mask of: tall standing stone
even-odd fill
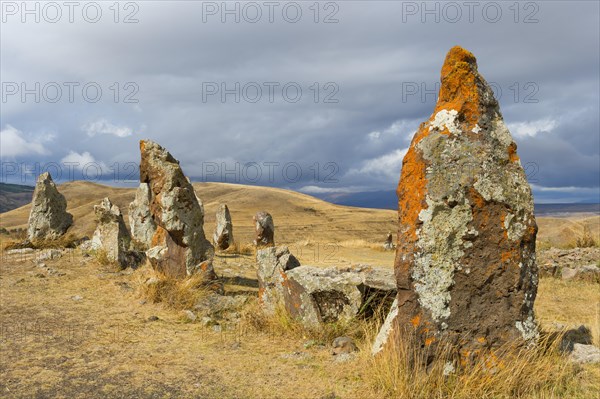
[[[140,183],[134,200],[129,206],[129,220],[132,238],[148,249],[151,245],[152,238],[156,231],[156,225],[151,215],[149,206],[150,194],[149,185],[146,183]]]
[[[255,236],[254,245],[259,247],[270,246],[274,246],[274,224],[272,216],[268,213],[264,211],[259,211],[253,218],[255,225]]]
[[[227,205],[223,204],[222,203],[216,213],[216,228],[213,237],[214,245],[221,250],[225,250],[231,246],[234,242],[233,235],[233,228],[230,213]]]
[[[151,247],[147,252],[148,258],[154,268],[170,276],[179,278],[199,272],[203,272],[209,277],[214,277],[212,262],[214,254],[214,248],[206,238],[203,230],[204,214],[191,184],[182,171],[178,161],[165,149],[156,143],[149,140],[141,140],[140,145],[141,156],[140,173],[140,182],[149,184],[149,207],[152,218],[157,227],[151,241]]]
[[[91,248],[95,250],[101,250],[105,251],[107,258],[112,262],[118,263],[123,268],[127,266],[127,255],[131,240],[130,234],[126,227],[122,214],[118,206],[112,204],[109,198],[104,198],[100,205],[95,205],[94,210],[98,225],[91,240]]]
[[[533,197],[516,150],[516,146],[504,122],[491,88],[478,72],[475,56],[460,47],[453,47],[447,55],[441,73],[441,85],[437,105],[429,120],[420,125],[405,156],[397,192],[399,200],[399,225],[395,269],[398,291],[394,322],[385,324],[396,333],[382,331],[383,336],[399,338],[404,331],[415,330],[421,346],[429,346],[443,338],[458,346],[463,357],[472,356],[485,348],[493,348],[508,342],[524,343],[536,339],[537,331],[533,310],[538,284],[535,250],[537,227],[533,212]]]
[[[63,235],[72,224],[73,218],[71,214],[66,212],[67,204],[65,197],[59,192],[49,173],[46,172],[39,175],[36,184],[33,195],[32,204],[28,224],[28,239],[32,241],[52,239],[56,239]]]

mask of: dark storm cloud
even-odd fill
[[[133,10],[139,23],[116,23],[109,3],[100,3],[104,14],[98,23],[89,23],[75,12],[75,22],[49,23],[45,21],[21,23],[20,15],[4,12],[1,39],[2,83],[26,83],[30,89],[37,82],[78,83],[71,103],[65,89],[59,102],[35,101],[30,94],[23,103],[18,92],[2,103],[2,162],[42,163],[55,162],[96,163],[110,180],[116,167],[120,179],[131,178],[130,163],[138,162],[137,140],[148,137],[164,145],[180,160],[187,174],[198,180],[222,180],[300,188],[310,192],[344,190],[390,190],[397,182],[402,157],[418,124],[429,116],[435,102],[435,87],[446,51],[458,43],[478,56],[479,70],[496,87],[505,120],[517,141],[523,164],[536,164],[534,189],[542,200],[598,199],[599,161],[599,75],[598,2],[521,2],[517,14],[513,2],[478,2],[470,23],[467,7],[457,1],[462,16],[454,24],[455,10],[446,3],[428,2],[429,15],[419,2],[321,2],[317,24],[313,2],[298,3],[303,12],[299,23],[287,22],[295,15],[292,8],[284,18],[281,10],[289,3],[277,3],[272,24],[268,20],[268,7],[257,1],[264,15],[257,23],[246,22],[256,14],[241,15],[239,24],[230,13],[225,24],[221,22],[221,2],[178,2],[176,6],[163,2],[137,2],[138,9],[120,9],[120,21]],[[102,89],[102,97],[94,103],[85,98],[80,88],[91,82]],[[233,93],[221,98],[222,83],[231,90],[239,82],[239,103]],[[227,7],[243,10],[249,3],[229,3]],[[296,86],[303,91],[297,103],[292,101]],[[281,91],[285,83],[291,85],[288,98]],[[501,17],[494,23],[496,4],[502,11]],[[331,13],[338,23],[322,23]],[[258,101],[254,101],[257,85],[263,92]],[[277,84],[271,101],[268,87]],[[220,91],[212,95],[206,93],[216,87]]]

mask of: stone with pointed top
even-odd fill
[[[157,270],[167,275],[178,278],[197,273],[203,273],[208,278],[215,278],[212,263],[214,248],[206,238],[203,227],[204,221],[203,209],[196,196],[193,186],[183,173],[178,161],[165,149],[155,142],[143,139],[140,143],[141,158],[140,171],[140,181],[149,185],[149,208],[152,219],[157,227],[151,241],[151,247],[147,253],[151,264]]]
[[[225,250],[231,246],[234,242],[233,235],[233,229],[230,212],[226,204],[221,204],[216,213],[216,228],[213,237],[213,241],[215,246],[221,250]]]
[[[67,205],[66,199],[58,190],[49,173],[46,172],[39,175],[36,184],[34,191],[28,225],[28,237],[29,241],[50,240],[56,239],[64,234],[73,222],[73,218],[71,214],[66,211]]]
[[[447,55],[441,73],[441,84],[437,105],[429,120],[420,125],[404,158],[397,192],[399,200],[399,223],[395,269],[398,291],[394,321],[386,324],[383,336],[396,339],[406,331],[415,332],[419,346],[431,346],[443,339],[457,345],[462,356],[469,356],[484,348],[495,348],[507,342],[532,342],[538,335],[533,309],[538,280],[535,256],[536,224],[531,190],[516,152],[517,147],[504,122],[491,88],[478,71],[475,56],[461,47],[453,47]],[[400,334],[388,334],[391,330]]]
[[[256,237],[255,235],[254,245],[259,247],[270,246],[275,246],[274,237],[274,224],[272,216],[268,212],[260,211],[253,218],[255,225],[255,229]]]

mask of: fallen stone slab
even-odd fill
[[[342,268],[322,268],[311,266],[303,266],[297,267],[283,273],[281,287],[281,293],[285,307],[291,315],[299,320],[307,327],[317,327],[321,324],[342,321],[348,321],[360,315],[367,317],[372,316],[379,308],[388,309],[397,292],[393,270],[358,265]]]

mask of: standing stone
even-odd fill
[[[233,235],[233,228],[230,213],[226,204],[222,204],[217,211],[216,216],[216,228],[213,236],[213,240],[216,247],[222,250],[229,248],[234,242]]]
[[[33,196],[32,203],[28,224],[28,239],[31,241],[52,239],[56,239],[63,235],[73,222],[73,218],[71,214],[66,212],[67,204],[65,197],[59,192],[49,173],[46,172],[38,176]]]
[[[256,234],[254,242],[254,245],[259,247],[266,246],[274,246],[274,225],[272,217],[270,214],[264,211],[259,211],[253,218],[255,225],[255,230]]]
[[[259,287],[258,297],[262,307],[269,312],[275,311],[277,304],[283,301],[283,284],[286,278],[285,272],[300,266],[300,262],[289,250],[286,246],[275,247],[275,245],[257,250],[257,276]]]
[[[131,240],[130,234],[126,227],[122,214],[118,206],[112,204],[109,198],[104,198],[100,205],[95,205],[94,210],[98,224],[91,241],[91,249],[105,251],[108,259],[112,262],[118,263],[124,269],[127,265],[127,254]]]
[[[393,236],[391,232],[390,231],[387,235],[386,240],[383,246],[384,250],[393,250],[395,247],[393,243]]]
[[[206,238],[203,229],[204,215],[193,188],[181,169],[178,161],[165,149],[156,143],[149,140],[141,140],[140,145],[141,156],[140,173],[140,182],[149,184],[149,204],[150,214],[157,227],[151,241],[151,247],[147,252],[148,258],[155,269],[169,276],[179,278],[199,272],[204,272],[209,279],[214,277],[212,262],[214,254],[214,248]]]
[[[522,343],[534,341],[538,335],[533,310],[538,281],[535,251],[537,227],[533,212],[533,197],[516,150],[516,146],[504,122],[491,88],[478,72],[475,56],[458,46],[448,52],[441,73],[441,85],[437,105],[429,120],[420,125],[405,156],[397,192],[399,200],[399,224],[395,270],[398,289],[396,318],[386,327],[395,333],[382,332],[383,336],[399,338],[404,332],[414,331],[421,346],[430,346],[443,338],[457,346],[463,359],[472,357],[484,348],[495,348],[507,342]]]
[[[150,196],[149,185],[146,183],[140,183],[134,200],[129,206],[129,222],[133,239],[142,244],[147,250],[151,245],[152,238],[156,231],[156,225],[151,215],[149,206]]]

